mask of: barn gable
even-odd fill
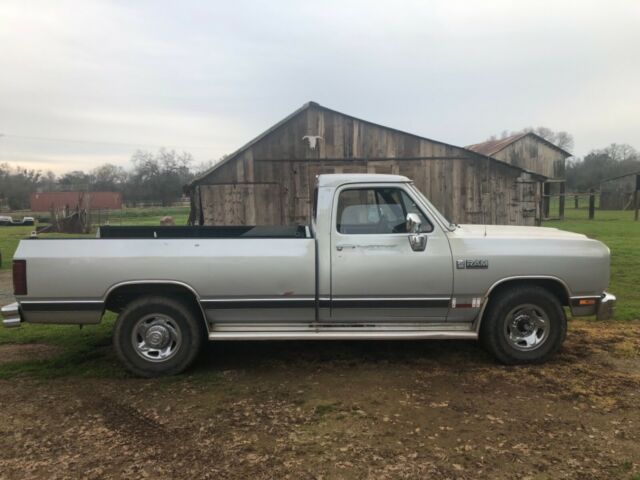
[[[466,146],[467,149],[502,161],[519,167],[527,171],[536,173],[551,179],[563,179],[565,175],[565,160],[573,155],[536,134],[531,132],[517,134],[501,139],[491,140],[477,144]]]
[[[198,224],[288,224],[308,222],[312,195],[316,175],[324,173],[386,173],[401,174],[413,179],[417,185],[443,213],[458,222],[534,224],[538,214],[539,176],[529,174],[515,166],[463,148],[382,126],[335,111],[310,102],[229,156],[193,181],[188,187],[192,201],[191,222]]]

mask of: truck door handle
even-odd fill
[[[355,249],[356,247],[356,245],[350,244],[339,244],[335,247],[338,251],[342,251],[344,249]]]

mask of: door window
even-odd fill
[[[380,187],[382,188],[364,188],[343,190],[340,194],[338,202],[337,219],[337,231],[342,234],[398,234],[407,233],[406,222],[407,213],[417,213],[422,223],[421,232],[432,232],[433,226],[415,203],[404,190],[397,188]]]

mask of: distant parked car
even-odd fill
[[[0,216],[0,226],[31,226],[35,225],[35,221],[34,217],[29,216],[25,217],[20,221],[16,221],[10,216]]]

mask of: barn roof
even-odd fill
[[[566,157],[571,157],[572,154],[552,143],[540,136],[532,132],[524,132],[515,134],[502,139],[490,140],[484,142],[466,146],[465,148],[467,149],[486,156],[493,156],[508,146],[527,136],[531,136],[535,138],[539,141],[560,152]]]
[[[185,187],[186,190],[202,181],[212,173],[224,165],[230,162],[257,143],[301,113],[313,107],[344,116],[355,120],[364,123],[396,132],[423,140],[442,145],[469,151],[471,153],[483,158],[487,158],[508,167],[517,169],[538,177],[545,178],[540,175],[494,158],[491,156],[467,147],[462,147],[454,145],[397,129],[382,125],[334,110],[321,105],[313,101],[309,101],[293,112],[232,153],[226,156],[225,158],[197,176]],[[565,152],[568,156],[572,155]]]
[[[192,186],[205,178],[213,172],[224,165],[229,162],[277,129],[288,122],[302,112],[308,109],[313,105],[320,106],[314,102],[307,102],[301,107],[286,117],[281,120],[259,135],[232,153],[226,156],[225,158],[194,178],[187,186]]]
[[[640,175],[640,170],[636,171],[634,171],[620,175],[612,177],[606,178],[600,181],[600,184],[604,183],[621,179],[625,177],[635,176],[636,175]]]

